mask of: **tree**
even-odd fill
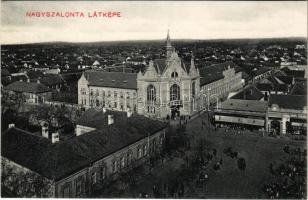
[[[18,113],[23,106],[25,102],[26,96],[21,93],[11,93],[7,91],[3,92],[2,91],[1,102],[1,114],[3,114],[8,110],[14,111],[13,112],[16,117]]]
[[[9,165],[2,161],[1,180],[1,189],[3,197],[53,197],[53,192],[52,181],[38,174],[31,171],[21,170],[16,167]]]
[[[64,123],[68,121],[71,122],[69,118],[68,118],[70,114],[69,110],[64,106],[52,105],[51,103],[50,105],[46,104],[41,104],[43,105],[36,106],[31,109],[29,113],[34,119],[34,120],[38,122],[40,121],[44,121],[48,123],[50,127],[51,126],[58,127],[62,125],[64,125]]]

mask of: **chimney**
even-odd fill
[[[127,116],[128,118],[132,116],[132,112],[129,108],[127,111]]]
[[[10,123],[8,127],[11,128],[15,127],[15,125],[16,124],[12,123],[11,124]]]
[[[108,125],[110,125],[114,123],[114,116],[112,115],[108,115]]]
[[[106,108],[104,106],[102,110],[103,110],[103,113],[106,113]]]
[[[57,132],[53,133],[52,134],[52,143],[56,143],[59,142],[59,133]]]
[[[46,138],[50,137],[49,136],[48,125],[46,124],[45,123],[42,127],[42,136]]]

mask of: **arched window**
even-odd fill
[[[170,88],[170,101],[180,100],[180,88],[177,84],[173,84]]]
[[[143,150],[143,154],[144,156],[147,155],[147,145],[144,145]]]
[[[194,98],[195,97],[196,89],[195,85],[196,85],[194,81],[192,84],[192,91],[191,89],[192,93],[192,97]]]
[[[155,103],[156,99],[156,91],[155,87],[151,84],[147,87],[147,101],[154,101]]]
[[[177,78],[178,77],[178,73],[176,72],[172,72],[171,74],[171,78]]]

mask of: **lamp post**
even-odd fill
[[[209,104],[210,98],[209,100],[210,96],[210,93],[209,95],[210,89],[211,88],[207,88],[208,93],[207,91],[208,95],[207,96],[207,109],[209,112]]]

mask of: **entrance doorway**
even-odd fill
[[[272,121],[271,122],[271,130],[272,130],[274,134],[279,134],[280,132],[280,122],[278,120],[274,120]]]
[[[170,103],[171,115],[171,119],[176,119],[174,118],[180,117],[181,98],[180,95],[180,88],[177,84],[173,84],[170,88]]]
[[[172,105],[174,106],[170,106],[171,112],[171,119],[174,119],[180,117],[180,105]]]

